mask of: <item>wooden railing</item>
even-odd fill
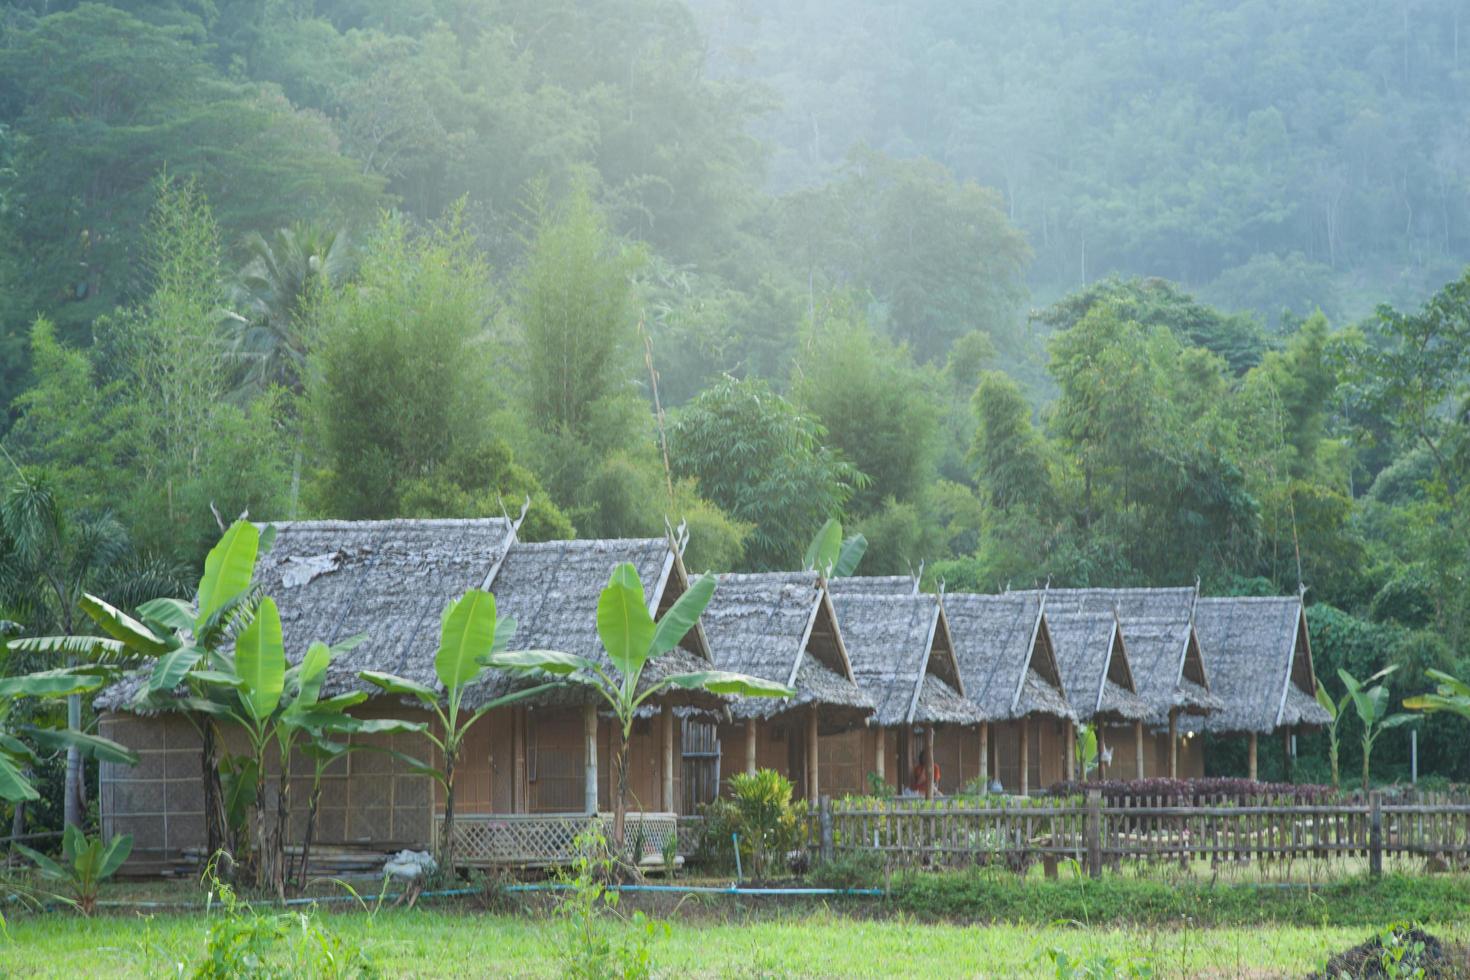
[[[857,852],[879,853],[889,866],[952,866],[995,863],[1020,868],[1035,862],[1074,858],[1094,875],[1125,860],[1228,863],[1365,858],[1374,872],[1380,872],[1384,855],[1440,856],[1452,863],[1470,856],[1470,804],[1463,802],[1387,802],[1376,792],[1366,799],[1323,804],[1261,800],[1220,800],[1177,805],[1161,798],[1117,800],[1106,804],[1096,792],[1083,800],[990,802],[970,801],[823,803],[818,821],[821,853],[831,856]]]
[[[470,866],[521,867],[551,867],[569,864],[577,856],[576,839],[596,819],[604,836],[611,836],[613,818],[611,814],[558,813],[554,814],[455,814],[456,860]],[[625,840],[639,846],[639,864],[662,865],[666,842],[677,833],[677,816],[672,813],[647,813],[629,812],[626,817]],[[443,817],[441,813],[436,818],[436,828],[442,833]]]

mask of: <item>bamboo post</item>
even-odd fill
[[[874,771],[880,782],[886,782],[886,730],[878,727],[875,731]]]
[[[1027,718],[1021,718],[1018,722],[1020,733],[1019,745],[1020,793],[1023,796],[1029,795],[1029,726]]]
[[[1169,779],[1178,779],[1178,754],[1177,709],[1170,709],[1169,716],[1168,738],[1169,742]]]
[[[669,813],[675,812],[674,789],[674,717],[672,705],[665,704],[662,709],[662,810]]]
[[[829,862],[833,861],[834,845],[833,818],[831,801],[830,797],[823,796],[820,800],[819,818],[820,834],[820,852],[823,862]]]
[[[757,721],[753,717],[745,723],[744,737],[745,741],[745,773],[752,776],[757,770]]]
[[[1141,780],[1145,778],[1144,769],[1144,729],[1142,720],[1136,720],[1134,724],[1136,779]]]
[[[936,771],[936,766],[934,754],[934,745],[935,737],[933,723],[925,726],[925,764],[929,770],[925,773],[925,796],[927,800],[933,800],[936,791],[934,775]]]
[[[979,775],[981,784],[988,790],[989,782],[989,722],[982,722],[979,727]]]
[[[807,799],[814,803],[818,800],[819,772],[818,729],[818,721],[816,704],[812,704],[809,709],[807,719],[806,755],[807,759]]]
[[[1066,744],[1064,748],[1066,780],[1070,781],[1076,778],[1077,761],[1076,752],[1076,731],[1073,723],[1069,718],[1065,724],[1065,730]]]
[[[597,761],[598,739],[598,726],[597,705],[589,704],[583,707],[584,733],[584,806],[587,813],[592,816],[598,812],[598,770]]]
[[[1102,869],[1101,824],[1101,792],[1097,789],[1092,789],[1087,792],[1085,829],[1086,841],[1088,875],[1095,879],[1101,877]]]
[[[1369,839],[1370,855],[1370,872],[1373,877],[1382,877],[1382,814],[1381,810],[1382,798],[1381,791],[1372,791],[1369,796],[1370,806],[1370,820]]]
[[[1248,737],[1248,777],[1253,782],[1257,781],[1258,775],[1258,738],[1257,733],[1251,732]]]
[[[1292,736],[1290,726],[1285,726],[1282,733],[1283,739],[1283,744],[1285,781],[1289,783],[1293,778]]]

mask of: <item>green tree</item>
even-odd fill
[[[1031,506],[1044,513],[1057,504],[1045,444],[1032,425],[1031,410],[1014,381],[1001,372],[989,371],[982,373],[971,401],[977,424],[970,459],[975,468],[976,482],[993,508],[1003,511],[1020,506]]]
[[[826,519],[838,513],[865,478],[824,444],[825,432],[819,423],[776,394],[760,380],[739,381],[727,378],[702,394],[673,417],[669,429],[671,463],[676,476],[696,480],[699,493],[735,519],[753,527],[745,552],[746,565],[757,568],[786,568]]]
[[[1339,669],[1338,674],[1351,700],[1362,727],[1361,739],[1362,753],[1362,791],[1368,791],[1370,783],[1370,762],[1374,744],[1384,731],[1416,721],[1416,715],[1407,713],[1389,714],[1390,695],[1386,684],[1373,684],[1398,669],[1398,665],[1392,665],[1360,682],[1345,670]]]

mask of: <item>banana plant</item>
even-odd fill
[[[1440,670],[1430,669],[1425,672],[1430,678],[1438,682],[1434,693],[1429,693],[1406,699],[1403,703],[1404,707],[1417,711],[1428,713],[1446,711],[1456,714],[1470,721],[1470,684]]]
[[[37,800],[40,795],[26,773],[40,762],[38,750],[64,751],[74,749],[86,756],[123,764],[137,764],[137,755],[117,742],[87,732],[11,723],[13,706],[22,698],[53,699],[94,692],[105,683],[111,671],[94,666],[79,666],[0,678],[0,800],[15,804]]]
[[[68,900],[84,915],[90,915],[94,910],[101,883],[114,875],[131,853],[133,842],[132,835],[115,836],[105,843],[101,837],[87,838],[78,827],[68,824],[63,833],[62,861],[58,862],[22,844],[15,843],[16,849],[35,864],[37,870],[43,878],[69,884],[74,896]]]
[[[252,619],[258,596],[251,584],[258,553],[272,543],[274,528],[267,528],[264,534],[247,521],[233,523],[206,557],[204,571],[192,602],[174,598],[156,598],[137,607],[138,619],[85,592],[77,604],[103,634],[35,637],[12,641],[11,646],[18,651],[83,657],[96,662],[149,665],[146,678],[135,698],[139,708],[181,710],[200,736],[207,840],[211,853],[225,846],[229,836],[224,795],[220,781],[220,739],[215,717],[224,712],[209,683],[209,674],[228,669],[224,646]],[[181,684],[185,688],[182,698],[176,694]]]
[[[1319,679],[1316,683],[1315,697],[1320,706],[1326,711],[1330,719],[1326,729],[1329,741],[1329,756],[1333,790],[1340,789],[1339,758],[1340,743],[1339,730],[1339,723],[1345,715],[1348,704],[1351,699],[1351,694],[1344,694],[1341,700],[1334,702]]]
[[[1362,788],[1365,793],[1369,788],[1371,751],[1378,737],[1385,731],[1417,720],[1417,715],[1406,713],[1389,714],[1390,695],[1386,684],[1374,682],[1385,678],[1397,669],[1399,665],[1393,665],[1376,673],[1364,681],[1360,682],[1344,670],[1339,668],[1338,674],[1347,691],[1363,728],[1361,739],[1363,753],[1362,772]]]
[[[836,518],[829,518],[811,541],[804,559],[804,568],[809,571],[818,571],[825,579],[848,576],[854,573],[869,544],[864,535],[858,533],[843,539],[843,525]]]
[[[455,775],[463,741],[472,726],[488,712],[536,696],[552,685],[543,684],[486,701],[472,710],[465,705],[465,697],[486,672],[488,659],[507,644],[515,629],[514,620],[497,618],[494,596],[474,588],[447,606],[441,618],[441,640],[434,656],[433,668],[442,690],[410,679],[378,671],[361,671],[360,678],[391,694],[414,697],[433,713],[438,723],[437,730],[424,729],[424,734],[441,756],[443,769],[423,768],[445,788],[445,813],[439,849],[440,866],[452,875],[455,869]]]
[[[631,562],[617,566],[601,593],[597,609],[597,632],[614,670],[610,672],[594,659],[557,651],[533,650],[494,654],[489,659],[490,665],[507,671],[558,678],[561,683],[589,687],[607,705],[618,724],[619,741],[614,759],[615,780],[613,842],[622,854],[628,794],[628,747],[636,714],[645,702],[670,688],[710,691],[715,694],[761,697],[791,697],[793,689],[755,677],[715,670],[670,675],[648,685],[642,683],[643,670],[649,661],[671,651],[695,625],[713,595],[716,583],[711,575],[700,576],[657,622],[650,613],[641,580]]]
[[[1081,779],[1085,781],[1092,772],[1097,769],[1099,757],[1098,739],[1096,730],[1092,725],[1082,724],[1077,727],[1076,738],[1076,754],[1077,762],[1081,769]]]

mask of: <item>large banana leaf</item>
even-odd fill
[[[298,693],[292,705],[304,707],[314,704],[318,699],[321,687],[325,679],[327,669],[332,659],[332,651],[327,645],[318,641],[311,643],[298,669]]]
[[[275,601],[267,597],[261,603],[255,617],[237,639],[235,654],[235,671],[244,683],[240,692],[241,700],[256,721],[262,721],[271,715],[279,704],[283,693],[286,664],[281,624]]]
[[[103,761],[131,765],[137,764],[138,756],[134,751],[115,741],[92,734],[64,729],[26,728],[24,735],[39,746],[53,750],[63,750],[75,748],[83,755]]]
[[[842,524],[835,518],[829,518],[819,530],[810,543],[804,558],[804,567],[809,570],[815,570],[824,575],[830,575],[837,561],[842,543]]]
[[[98,875],[98,880],[104,880],[114,875],[131,853],[133,846],[133,836],[124,834],[112,837],[103,850]]]
[[[259,548],[259,532],[250,522],[236,521],[227,531],[206,557],[204,574],[199,583],[197,602],[196,624],[206,621],[228,601],[249,589]]]
[[[180,599],[163,597],[147,601],[138,607],[137,611],[146,622],[175,631],[188,629],[193,630],[197,617],[196,610],[192,604]]]
[[[868,547],[868,542],[864,534],[858,533],[844,539],[836,561],[831,568],[830,577],[844,577],[852,575],[856,570]]]
[[[426,685],[399,676],[377,671],[361,671],[357,676],[391,694],[412,695],[427,703],[438,703],[438,692]]]
[[[753,697],[791,697],[796,693],[795,689],[757,677],[724,671],[712,670],[672,675],[664,679],[663,684],[684,689],[702,689],[716,694]]]
[[[69,667],[10,677],[0,678],[0,697],[57,697],[89,692],[100,688],[106,677],[97,674],[81,673]]]
[[[27,637],[10,640],[8,645],[11,650],[23,652],[61,655],[87,658],[110,657],[117,658],[126,656],[129,651],[123,642],[114,638],[84,635]]]
[[[156,634],[148,627],[100,598],[85,593],[79,601],[80,608],[110,636],[122,642],[131,650],[149,656],[158,656],[167,652],[171,646],[167,639]]]
[[[706,574],[695,580],[658,621],[651,649],[651,657],[661,656],[674,648],[694,626],[710,602],[716,587],[716,581],[713,576]]]
[[[642,586],[632,565],[625,563],[616,570],[599,597],[596,622],[599,636],[613,664],[623,676],[625,685],[634,685],[649,656],[657,628],[648,611]]]
[[[147,688],[150,695],[174,690],[196,665],[203,656],[203,651],[195,647],[187,646],[166,653],[157,660],[149,677]]]
[[[565,676],[581,673],[595,677],[599,668],[594,662],[583,657],[556,651],[542,650],[525,650],[493,654],[486,662],[490,667],[510,671],[540,671],[554,675]]]
[[[497,621],[494,597],[487,592],[473,588],[447,607],[441,620],[441,640],[434,659],[435,674],[446,689],[458,689],[473,680],[482,670],[479,658],[489,655],[494,648]]]
[[[20,853],[33,862],[42,876],[52,880],[67,880],[71,877],[66,870],[52,859],[23,844],[17,842],[13,845]]]
[[[4,751],[0,751],[0,800],[12,803],[39,800],[39,794],[31,783],[25,778],[20,769]]]

